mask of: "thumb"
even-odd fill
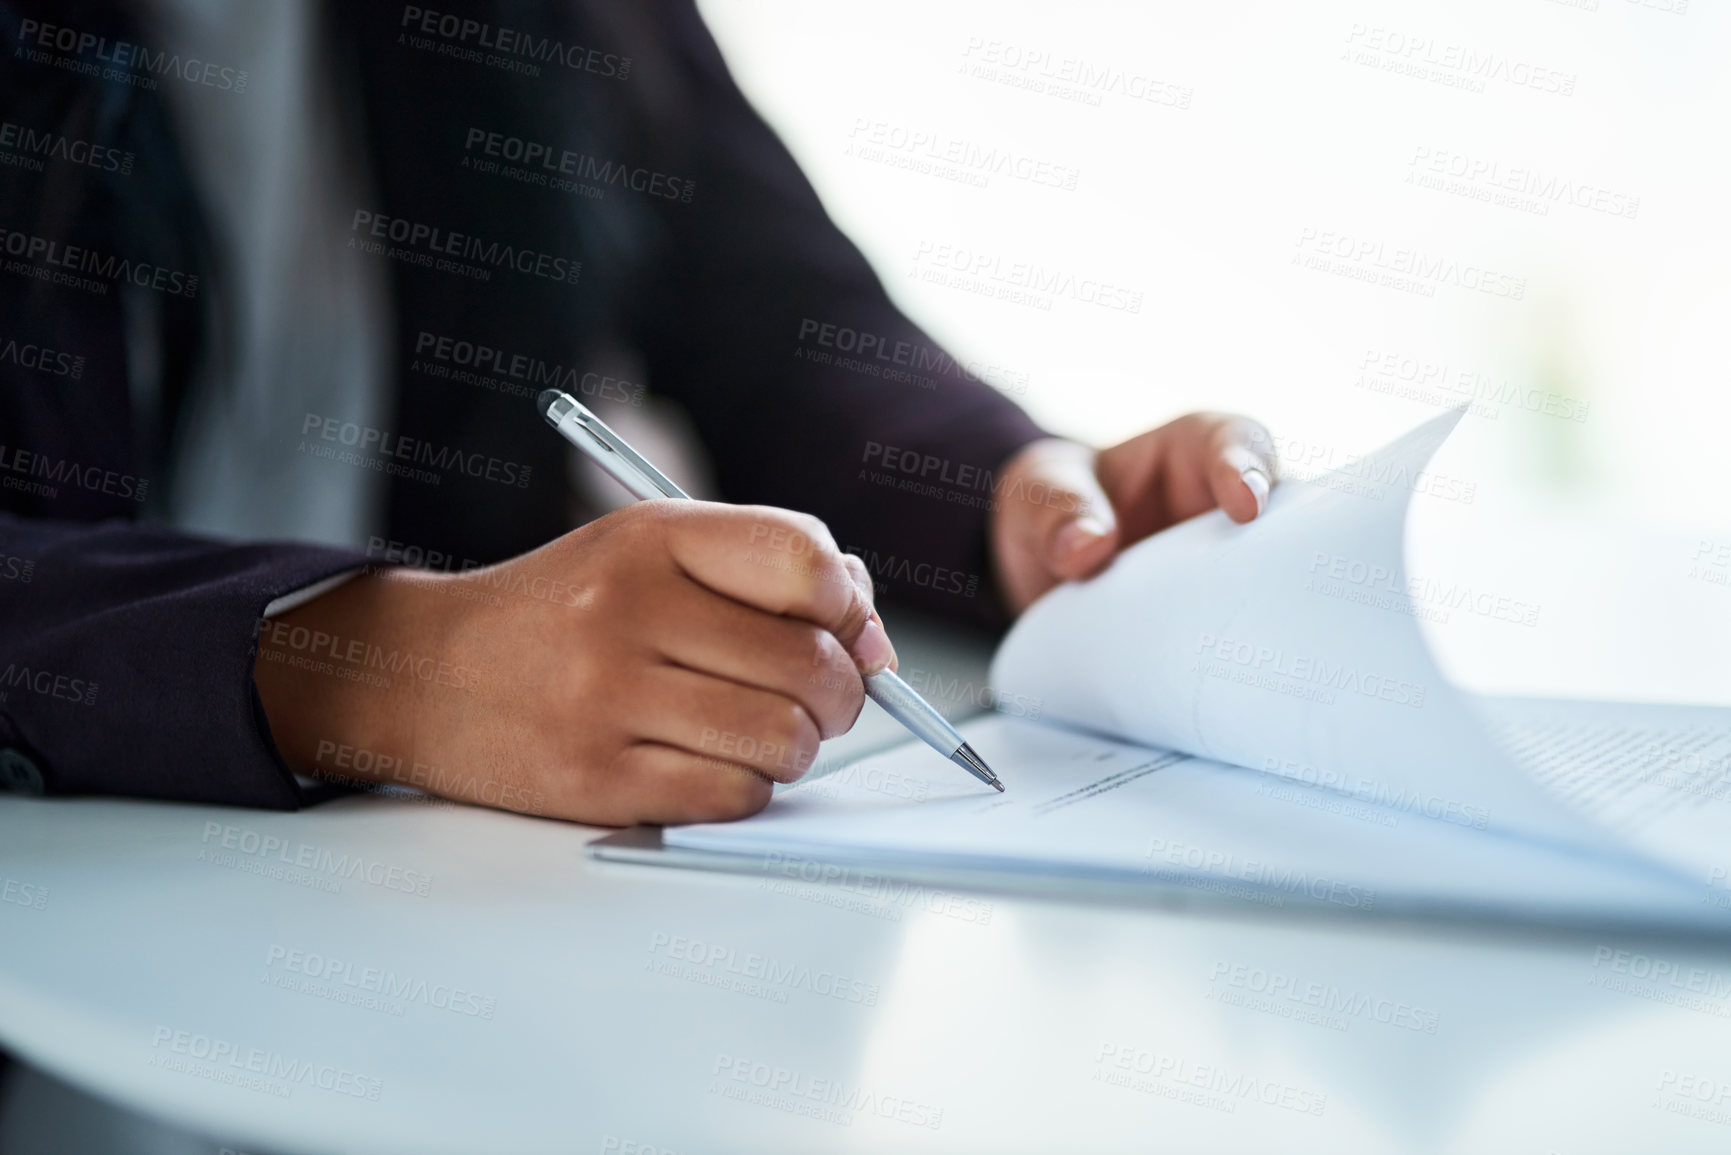
[[[1115,554],[1118,542],[1117,520],[1112,505],[1095,475],[1095,452],[1076,443],[1053,439],[1028,447],[1002,498],[1005,502],[1025,505],[1016,518],[1033,552],[1055,578],[1066,581],[1087,577],[1103,568]]]

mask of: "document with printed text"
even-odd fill
[[[1485,699],[1451,686],[1433,657],[1415,613],[1389,613],[1388,600],[1408,595],[1403,548],[1408,497],[1426,487],[1428,462],[1460,418],[1458,410],[1429,422],[1383,449],[1310,481],[1282,483],[1257,521],[1239,527],[1217,512],[1179,525],[1129,549],[1098,578],[1053,590],[1021,619],[997,652],[990,679],[999,700],[1041,703],[1038,721],[999,715],[971,723],[963,732],[1006,782],[1006,795],[984,793],[913,743],[780,793],[763,814],[743,822],[667,829],[666,846],[731,856],[1128,878],[1275,905],[1626,912],[1731,927],[1731,709]]]

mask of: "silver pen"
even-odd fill
[[[544,419],[640,500],[665,498],[691,500],[681,489],[633,449],[583,404],[563,391],[548,388],[536,400]],[[979,780],[1001,792],[1005,789],[995,774],[940,713],[892,670],[888,669],[863,677],[866,694],[906,729]]]

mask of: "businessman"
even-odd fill
[[[689,0],[279,4],[0,0],[0,325],[0,784],[28,793],[107,793],[290,809],[318,796],[308,780],[393,782],[513,810],[605,824],[723,819],[754,813],[861,710],[862,676],[896,661],[875,597],[994,627],[1059,582],[1096,573],[1130,542],[1216,506],[1241,523],[1260,513],[1276,475],[1265,432],[1245,419],[1196,413],[1100,452],[1050,436],[903,316],[736,86]],[[531,398],[555,382],[607,413],[642,401],[617,364],[689,417],[728,504],[652,502],[592,517],[571,485],[565,445],[539,422]]]

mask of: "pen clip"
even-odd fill
[[[597,463],[640,499],[668,498],[690,500],[689,495],[636,452],[596,415],[574,397],[562,391],[550,389],[542,392],[538,402],[546,420],[589,451]]]
[[[660,490],[664,497],[689,500],[689,495],[634,450],[591,411],[576,401],[570,414],[590,435]]]

